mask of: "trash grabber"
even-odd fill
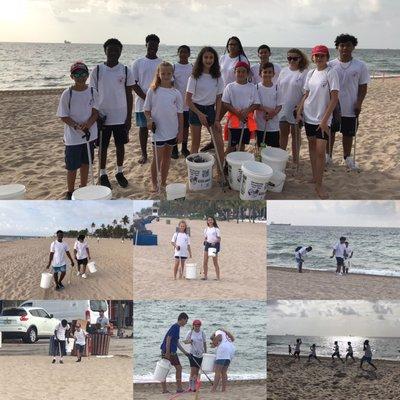
[[[159,169],[158,154],[157,148],[156,141],[154,137],[154,134],[152,130],[149,130],[148,133],[151,138],[152,138],[153,146],[153,151],[155,159],[156,167],[157,188],[157,193],[160,194],[161,186],[161,178]]]
[[[93,166],[92,158],[91,154],[90,143],[90,132],[88,129],[84,131],[85,133],[85,135],[81,137],[86,139],[86,143],[88,156],[89,168],[89,172],[91,179],[92,186],[93,185],[95,185],[94,181]]]

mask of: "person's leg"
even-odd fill
[[[184,112],[184,119],[183,138],[181,148],[181,152],[184,157],[187,157],[190,153],[188,149],[188,141],[189,133],[188,112]]]
[[[208,253],[209,252],[205,251],[204,250],[203,263],[204,279],[207,279],[208,271]]]
[[[67,190],[70,194],[71,193],[74,191],[76,176],[77,171],[75,170],[73,171],[67,171]]]
[[[182,367],[181,365],[177,365],[175,366],[176,372],[176,377],[177,389],[178,391],[182,391]]]
[[[164,382],[161,382],[162,389],[162,393],[168,393],[169,391],[167,389],[166,381],[162,381]]]
[[[224,366],[222,369],[221,373],[222,385],[222,392],[225,392],[226,390],[228,378],[227,371],[229,367],[230,366]]]
[[[82,164],[80,168],[80,187],[82,187],[87,186],[88,181],[89,165],[87,164]]]
[[[125,152],[125,146],[126,145],[118,143],[120,144],[116,144],[116,155],[117,167],[123,167]]]
[[[218,260],[218,254],[214,257],[213,258],[213,263],[214,265],[217,278],[217,280],[220,280],[220,270]]]
[[[327,140],[317,138],[316,141],[315,164],[315,182],[316,180],[315,188],[316,192],[321,199],[327,199],[329,196],[327,192],[322,183],[323,179],[323,175],[325,167],[325,153],[327,144]]]
[[[142,155],[140,159],[139,158],[139,163],[142,164],[146,163],[148,158],[147,151],[148,132],[147,127],[140,127],[139,130],[139,139],[141,150]]]
[[[58,272],[54,272],[53,275],[54,281],[56,285],[57,289],[59,285]]]
[[[217,389],[222,375],[222,370],[223,366],[219,364],[216,364],[215,367],[214,371],[215,373],[213,385],[211,391],[212,392],[216,392]]]
[[[177,279],[177,275],[179,266],[179,259],[175,259],[174,266],[174,277],[175,281]]]
[[[286,150],[287,149],[288,141],[290,130],[290,125],[288,122],[284,121],[285,122],[280,122],[280,135],[279,140],[280,148],[284,150]]]
[[[66,271],[62,271],[64,272],[61,272],[59,280],[59,284],[61,284],[66,275]]]
[[[325,152],[331,157],[332,157],[333,153],[334,144],[335,142],[335,138],[336,134],[335,133],[331,133],[330,147],[328,142],[326,148]]]
[[[377,369],[377,367],[371,362],[373,361],[367,361],[376,371]]]
[[[296,132],[295,125],[290,123],[291,146],[292,148],[292,153],[293,163],[296,164],[298,163],[298,157],[297,157],[300,151],[301,150],[296,147],[299,146],[300,146],[300,138],[296,138]],[[301,130],[299,126],[299,135],[301,135]]]
[[[308,135],[307,140],[308,138],[309,152],[311,165],[312,175],[311,183],[315,183],[316,181],[316,138]]]
[[[152,162],[151,167],[151,171],[153,190],[155,192],[159,190],[158,185],[158,178],[161,182],[161,176],[159,177],[157,176],[162,173],[161,172],[161,167],[162,153],[163,147],[158,146],[156,152],[154,149],[154,145],[152,145],[153,147],[154,156]],[[156,156],[157,154],[157,164],[156,165]],[[157,169],[157,165],[158,164],[158,172]]]
[[[87,259],[83,262],[82,267],[82,275],[84,275],[86,273],[87,261],[88,263]]]
[[[191,154],[198,153],[199,151],[201,136],[201,126],[191,124],[190,126],[191,142],[191,147],[190,152]]]
[[[346,158],[351,155],[352,148],[353,142],[353,136],[343,134],[342,137],[343,150],[343,154],[344,158]]]
[[[161,185],[165,187],[167,183],[168,174],[170,165],[171,158],[172,146],[168,145],[167,145],[163,147],[161,151],[162,155],[161,164]]]
[[[185,259],[181,259],[180,262],[180,275],[179,273],[181,280],[183,277],[184,270],[185,264]]]

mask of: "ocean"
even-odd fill
[[[313,250],[306,256],[303,268],[307,269],[329,271],[335,272],[336,262],[335,258],[329,258],[332,253],[332,246],[338,241],[340,236],[345,236],[354,252],[351,272],[355,273],[388,276],[400,276],[400,255],[399,246],[400,228],[380,228],[344,227],[296,226],[290,226],[268,225],[267,266],[282,267],[296,267],[294,257],[295,248],[302,245],[307,246],[312,246]]]
[[[314,342],[317,346],[317,356],[331,356],[333,352],[334,341],[338,341],[341,357],[346,357],[347,342],[351,341],[355,357],[360,358],[364,355],[363,348],[363,344],[364,340],[368,339],[373,353],[373,358],[380,359],[400,361],[400,338],[382,337],[370,337],[366,338],[354,336],[331,336],[327,337],[313,336],[301,336],[303,344],[301,346],[301,355],[306,356],[310,353],[310,347]],[[288,354],[288,344],[292,344],[292,351],[294,351],[294,347],[297,337],[292,335],[268,335],[267,350],[268,354]]]
[[[33,236],[6,236],[0,235],[0,243],[5,242],[10,242],[23,239],[27,239],[34,238]]]
[[[0,90],[46,89],[67,87],[71,82],[69,75],[69,67],[75,60],[82,60],[91,68],[105,60],[102,44],[69,44],[47,43],[0,43]],[[400,50],[382,49],[357,49],[354,55],[367,63],[372,76],[387,75],[400,75]],[[125,64],[130,65],[132,61],[144,55],[145,51],[144,45],[124,45],[120,61]],[[172,62],[176,61],[177,46],[161,45],[158,54],[164,60]],[[286,55],[288,48],[272,48],[272,54],[271,61],[287,66]],[[257,47],[246,47],[245,52],[252,63],[258,62]],[[191,62],[193,62],[201,46],[191,46],[192,53]],[[221,47],[215,46],[218,53],[222,55],[225,49]],[[312,49],[303,49],[309,55]],[[331,54],[336,54],[333,48]]]
[[[134,303],[134,383],[151,382],[156,363],[160,358],[160,346],[167,331],[172,324],[176,322],[178,315],[182,312],[186,312],[189,316],[189,324],[180,329],[182,341],[190,329],[190,323],[195,319],[201,319],[207,340],[215,330],[222,327],[230,331],[235,337],[236,354],[230,366],[228,373],[230,379],[240,380],[251,379],[262,379],[266,377],[266,302],[258,301],[215,301],[139,301]],[[177,350],[183,367],[183,379],[188,381],[190,369],[188,359]],[[171,370],[168,380],[174,379],[174,372]],[[208,339],[208,352],[215,352],[210,348]]]

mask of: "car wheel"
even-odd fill
[[[34,343],[38,340],[36,328],[32,327],[30,327],[26,333],[26,334],[23,339],[23,340],[25,343],[29,343],[33,344]]]

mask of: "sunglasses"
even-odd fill
[[[72,76],[76,78],[79,78],[88,76],[88,73],[89,72],[81,70],[83,71],[77,71],[72,73]]]
[[[296,61],[300,60],[300,57],[294,57],[288,56],[287,59],[289,62],[292,61]]]

